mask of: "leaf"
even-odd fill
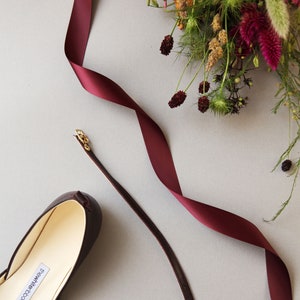
[[[253,64],[255,68],[259,68],[259,60],[258,55],[255,55],[253,59]]]
[[[155,0],[148,0],[148,6],[157,7],[159,7],[159,5],[157,1]]]

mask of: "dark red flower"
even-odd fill
[[[281,165],[281,167],[282,171],[286,172],[290,170],[292,166],[292,161],[288,159],[287,159],[283,161]]]
[[[239,51],[243,52],[245,46],[249,48],[259,45],[260,50],[264,58],[273,71],[277,68],[281,55],[282,48],[282,44],[281,40],[279,36],[273,27],[271,21],[266,12],[258,10],[256,4],[249,4],[242,7],[242,14],[241,21],[239,24],[238,30],[236,33],[237,44],[240,48],[239,47]]]
[[[202,81],[201,83],[200,81],[199,87],[198,89],[200,94],[202,94],[207,93],[210,87],[210,83],[207,81]]]
[[[186,93],[183,91],[181,90],[176,93],[175,93],[171,99],[168,103],[171,109],[172,108],[180,106],[185,100],[186,98]]]
[[[292,0],[292,3],[296,6],[300,7],[300,0]]]
[[[293,5],[297,7],[300,7],[300,0],[288,0],[290,1],[286,0],[285,2],[287,3],[291,3]]]
[[[173,47],[174,41],[172,36],[170,35],[166,35],[168,36],[165,36],[161,44],[160,48],[161,54],[166,55],[166,56],[169,55]]]
[[[263,27],[264,27],[265,21],[265,14],[264,14],[258,10],[256,4],[247,4],[249,5],[244,5],[242,11],[242,16],[241,21],[239,25],[239,29],[240,35],[243,41],[249,46],[252,44],[256,44],[258,39],[259,34]]]
[[[281,39],[273,27],[270,20],[268,18],[267,20],[267,24],[265,29],[260,32],[259,37],[259,44],[261,52],[264,58],[272,70],[276,70],[277,67],[279,63],[282,51],[282,44]]]
[[[207,111],[209,107],[209,100],[207,96],[203,96],[199,98],[198,101],[198,110],[202,112],[203,113]]]
[[[237,26],[236,26],[231,29],[230,34],[231,37],[234,37],[235,41],[235,55],[240,58],[243,57],[247,57],[252,51],[252,45],[249,46],[242,38],[239,31],[239,27]]]

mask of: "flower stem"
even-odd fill
[[[228,71],[230,62],[230,49],[228,39],[228,37],[227,36],[226,48],[226,63],[224,72],[222,80],[220,87],[220,91],[222,91],[224,86]],[[224,19],[225,19],[224,23],[225,29],[227,35],[228,36],[228,31],[227,14],[227,9],[225,9],[224,14]]]
[[[202,68],[204,64],[204,60],[202,60],[199,66],[192,79],[186,88],[185,91],[187,91],[194,81],[198,75]]]
[[[174,25],[170,34],[172,36],[176,28],[178,23],[178,18],[175,23],[174,24]]]
[[[299,174],[300,166],[300,159],[299,159],[296,166],[296,169],[292,186],[288,199],[282,203],[281,207],[277,212],[270,220],[266,220],[264,219],[265,222],[271,222],[276,220],[286,207],[289,203],[292,197],[296,184],[297,179]]]
[[[191,56],[185,66],[181,74],[176,87],[176,91],[178,91],[179,87],[180,84],[185,73],[187,68],[190,64],[193,58],[192,56]]]

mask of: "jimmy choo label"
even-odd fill
[[[45,265],[42,262],[35,271],[34,273],[22,291],[19,296],[16,300],[27,300],[31,299],[34,293],[38,288],[49,271],[49,268]]]

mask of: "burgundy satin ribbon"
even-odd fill
[[[91,22],[92,8],[92,0],[74,0],[74,4],[68,29],[65,44],[65,53],[72,67],[83,87],[92,94],[102,99],[133,109],[136,113],[150,160],[154,170],[161,181],[190,213],[203,224],[212,229],[233,238],[265,249],[266,264],[268,281],[270,294],[272,300],[292,300],[292,292],[289,274],[285,265],[268,241],[255,225],[242,217],[220,209],[185,197],[182,193],[170,150],[164,135],[160,128],[126,93],[123,89],[110,79],[94,71],[83,67],[83,61],[88,40]]]

